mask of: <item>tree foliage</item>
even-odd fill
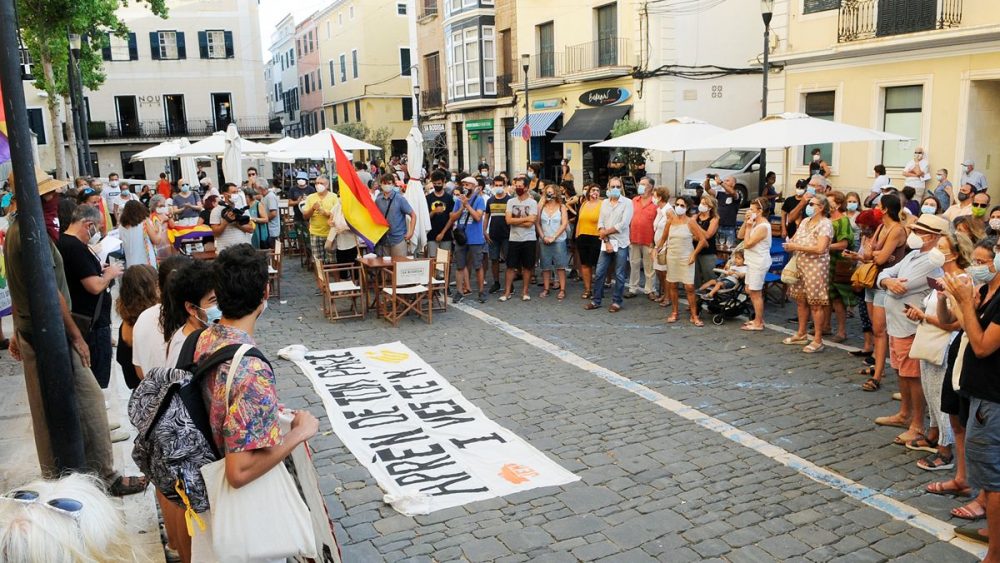
[[[383,150],[383,155],[388,156],[390,152],[392,134],[392,129],[388,127],[370,128],[362,122],[354,122],[337,125],[333,127],[337,132],[379,147]]]
[[[649,126],[647,122],[643,120],[619,119],[614,122],[611,132],[611,138],[616,138],[648,128]],[[615,154],[622,158],[630,171],[634,165],[647,161],[649,155],[649,151],[637,148],[618,148]]]

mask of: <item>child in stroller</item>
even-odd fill
[[[747,269],[742,248],[737,248],[733,252],[729,261],[723,269],[714,269],[718,277],[705,283],[695,292],[699,299],[713,315],[713,323],[720,326],[726,318],[733,318],[750,311],[748,298],[744,290],[744,279]]]

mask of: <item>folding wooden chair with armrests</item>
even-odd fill
[[[320,285],[323,302],[323,313],[330,321],[352,318],[362,318],[366,315],[367,309],[366,299],[362,281],[362,269],[360,264],[325,264],[319,259],[313,261]],[[350,301],[350,307],[342,313],[338,307],[338,301]],[[347,279],[341,279],[343,273],[348,274]]]
[[[434,272],[431,283],[432,293],[432,307],[436,310],[447,311],[448,290],[450,281],[450,251],[443,249],[438,249],[434,264]]]
[[[392,268],[383,270],[383,277],[392,279],[384,279],[382,292],[387,300],[382,306],[385,318],[397,327],[399,319],[411,311],[415,312],[430,324],[432,320],[432,259],[419,259],[415,260],[396,261]]]

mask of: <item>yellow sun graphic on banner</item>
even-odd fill
[[[384,349],[378,349],[380,350],[369,351],[364,354],[369,358],[381,362],[397,364],[402,362],[409,358],[409,354],[404,352],[400,352]]]

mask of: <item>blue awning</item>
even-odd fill
[[[529,121],[532,137],[543,137],[547,133],[550,126],[562,115],[562,111],[551,111],[545,112],[530,113],[529,117]],[[511,132],[511,137],[518,138],[522,136],[522,132],[526,119],[522,117],[514,126]]]

